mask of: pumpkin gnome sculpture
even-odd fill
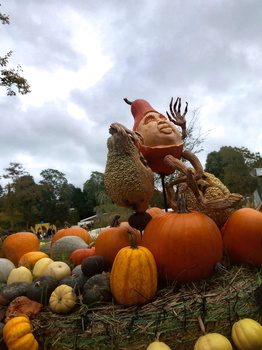
[[[238,194],[233,194],[217,179],[212,175],[204,172],[200,161],[192,152],[183,149],[183,140],[186,136],[186,123],[187,103],[183,114],[181,114],[181,99],[177,98],[173,105],[173,97],[170,103],[170,112],[167,112],[168,119],[156,110],[147,101],[140,99],[131,102],[127,99],[123,100],[131,106],[131,112],[134,118],[133,132],[119,123],[113,123],[109,130],[112,135],[108,140],[108,155],[105,173],[105,185],[110,198],[118,205],[130,208],[139,214],[145,212],[153,194],[154,188],[153,172],[158,173],[163,177],[178,171],[180,175],[174,181],[165,183],[166,189],[172,209],[176,211],[177,205],[176,198],[173,186],[181,184],[182,190],[192,197],[192,209],[201,211],[212,217],[212,212],[223,211],[223,217],[216,218],[217,223],[220,227],[230,214],[233,208],[243,197]],[[182,162],[181,157],[191,163],[192,168],[187,166]],[[182,135],[178,130],[177,126],[181,127]],[[211,187],[217,191],[210,191]],[[140,229],[141,227],[133,226]]]

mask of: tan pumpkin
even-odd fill
[[[39,241],[36,235],[30,232],[18,232],[7,237],[4,241],[2,247],[2,257],[5,258],[9,259],[11,261],[17,266],[20,258],[26,253],[34,251],[39,251],[39,245],[40,247]]]
[[[31,284],[33,279],[33,276],[30,270],[27,268],[23,266],[20,266],[20,267],[13,269],[10,273],[7,280],[7,285],[11,284],[15,282],[26,282],[29,284]]]
[[[66,313],[71,311],[75,307],[77,298],[75,293],[73,292],[73,288],[70,286],[63,284],[59,286],[52,292],[52,293],[49,300],[49,305],[52,311],[58,313]]]
[[[0,258],[0,283],[6,283],[9,275],[12,270],[15,269],[15,265],[9,260],[5,258]]]
[[[51,258],[47,257],[40,259],[35,263],[32,273],[34,278],[37,278],[43,276],[47,267],[50,263],[54,262]]]
[[[28,268],[33,269],[34,266],[37,261],[43,258],[47,258],[49,257],[48,254],[45,253],[40,251],[35,251],[33,252],[29,252],[24,254],[19,260],[18,265],[20,266],[24,266]]]
[[[245,318],[234,323],[232,329],[231,335],[234,343],[239,350],[261,350],[262,348],[262,327],[258,322],[254,320],[249,318]]]
[[[30,321],[27,316],[18,316],[14,317],[6,323],[3,329],[3,337],[6,344],[9,350],[37,350],[39,347],[38,343],[34,337],[32,333],[32,326]]]
[[[45,271],[44,275],[49,275],[53,277],[58,281],[59,281],[68,276],[71,274],[71,270],[69,266],[65,262],[59,261],[54,261],[48,265]]]

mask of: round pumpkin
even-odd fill
[[[106,263],[105,259],[101,256],[92,256],[87,258],[82,262],[81,267],[82,273],[88,277],[89,278],[96,274],[99,274],[108,269],[107,263]]]
[[[74,264],[74,266],[80,265],[83,261],[85,259],[96,254],[94,246],[88,246],[87,248],[83,249],[77,249],[70,254],[69,261],[70,262]]]
[[[131,233],[131,246],[123,248],[118,252],[113,264],[110,277],[110,285],[112,293],[118,303],[126,306],[137,305],[142,305],[152,300],[155,295],[157,288],[157,269],[155,260],[151,252],[146,248],[141,246],[137,246],[134,236]]]
[[[11,261],[17,266],[20,258],[26,253],[34,251],[39,251],[39,241],[36,235],[30,232],[18,232],[7,237],[4,241],[2,247],[2,257],[7,259]]]
[[[39,251],[32,251],[34,252],[29,252],[24,254],[19,260],[18,265],[20,266],[24,266],[28,268],[33,269],[34,266],[37,261],[43,258],[47,258],[49,257],[46,253]]]
[[[168,212],[163,215],[154,217],[146,227],[142,239],[142,245],[150,250],[155,258],[160,279],[162,283],[176,282],[182,284],[206,278],[213,273],[215,264],[222,261],[223,250],[221,234],[217,226],[211,218],[199,212],[190,212],[186,210],[185,203],[180,203],[181,207],[179,212]]]
[[[28,317],[24,316],[17,316],[8,321],[4,327],[3,332],[3,337],[6,344],[9,350],[37,350],[39,347],[38,343],[34,337],[32,333],[32,326],[30,321]]]
[[[110,279],[109,275],[103,274],[97,274],[88,279],[88,280],[84,285],[82,294],[83,300],[84,303],[88,305],[96,303],[106,302],[111,300],[112,299],[112,295],[110,289]]]
[[[49,301],[49,305],[52,311],[58,313],[67,313],[71,311],[75,307],[76,303],[76,295],[73,291],[73,288],[67,285],[60,285],[53,291],[50,297]]]
[[[73,227],[62,229],[56,232],[53,236],[51,242],[51,246],[58,240],[62,238],[62,237],[71,236],[76,236],[82,239],[87,245],[91,243],[92,242],[92,238],[89,232],[86,230],[82,228],[77,226],[78,227]]]
[[[236,264],[245,264],[255,266],[262,266],[262,250],[261,246],[262,238],[262,212],[251,208],[243,208],[234,212],[229,218],[223,228],[223,244],[225,253],[231,263]]]
[[[35,301],[44,305],[46,305],[49,303],[49,299],[52,293],[58,285],[57,281],[54,277],[50,276],[42,276],[34,280],[34,282],[29,285],[27,289],[27,296],[30,300]]]
[[[148,345],[148,346],[146,350],[171,350],[169,346],[163,342],[157,341],[155,341]]]
[[[68,276],[71,274],[71,270],[69,266],[65,262],[59,261],[54,261],[54,262],[49,264],[46,269],[45,271],[45,275],[49,275],[53,277],[58,281],[59,281]]]
[[[0,258],[0,283],[6,283],[9,275],[11,271],[15,268],[15,265],[9,260],[5,258]]]
[[[78,249],[86,249],[88,246],[86,242],[84,240],[77,236],[65,236],[56,241],[51,247],[50,252],[50,258],[57,261],[63,261],[67,260],[68,261],[70,256],[72,252]]]
[[[26,282],[14,282],[14,283],[4,286],[0,291],[0,304],[5,305],[7,305],[12,301],[18,297],[22,296],[26,296],[27,290],[29,286],[30,285]]]
[[[232,346],[229,340],[224,336],[218,333],[210,333],[200,337],[197,341],[194,346],[194,350],[233,350]]]
[[[12,270],[9,275],[7,281],[7,285],[11,284],[15,282],[27,282],[28,284],[32,283],[33,277],[31,271],[27,268],[23,266],[21,266]]]
[[[120,249],[130,245],[130,237],[128,231],[133,231],[138,245],[141,243],[141,236],[139,232],[131,227],[127,222],[119,223],[119,216],[116,216],[113,220],[110,227],[103,230],[98,236],[95,243],[96,255],[102,256],[111,267],[115,258]]]
[[[47,267],[50,263],[54,262],[51,258],[47,257],[45,258],[39,259],[35,264],[32,273],[34,278],[37,278],[43,276]]]
[[[234,343],[239,350],[261,350],[262,348],[262,327],[258,322],[254,320],[249,318],[246,318],[241,320],[234,323],[232,329],[231,335]]]

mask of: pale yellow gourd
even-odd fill
[[[149,345],[146,350],[171,350],[171,348],[163,342],[157,341],[155,341],[150,344]]]
[[[232,339],[238,350],[261,350],[262,348],[262,326],[255,320],[248,318],[235,322],[232,328]]]
[[[36,278],[43,276],[47,267],[50,263],[54,262],[51,258],[47,257],[43,257],[45,258],[42,258],[35,263],[33,270],[33,277]]]
[[[15,282],[26,282],[31,285],[33,278],[31,271],[27,268],[23,266],[20,266],[20,267],[13,269],[10,273],[7,280],[7,285],[8,285]]]
[[[77,298],[75,293],[73,292],[73,288],[70,286],[63,284],[59,286],[52,292],[52,293],[49,300],[49,305],[52,311],[54,312],[61,313],[65,313],[69,312],[73,309],[76,304],[76,302]]]
[[[71,270],[69,266],[65,262],[59,261],[53,261],[55,262],[51,262],[47,267],[45,271],[45,275],[49,275],[53,277],[58,281],[59,281],[68,276],[71,274]]]

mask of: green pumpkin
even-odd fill
[[[44,305],[47,305],[52,292],[54,291],[58,284],[57,280],[52,276],[46,275],[47,276],[42,276],[36,279],[35,280],[32,284],[30,284],[27,290],[27,296],[30,300],[35,301]]]
[[[107,302],[112,300],[112,296],[110,288],[110,278],[108,275],[104,274],[97,274],[88,279],[83,288],[82,296],[83,298],[83,302],[88,305],[96,303]]]

